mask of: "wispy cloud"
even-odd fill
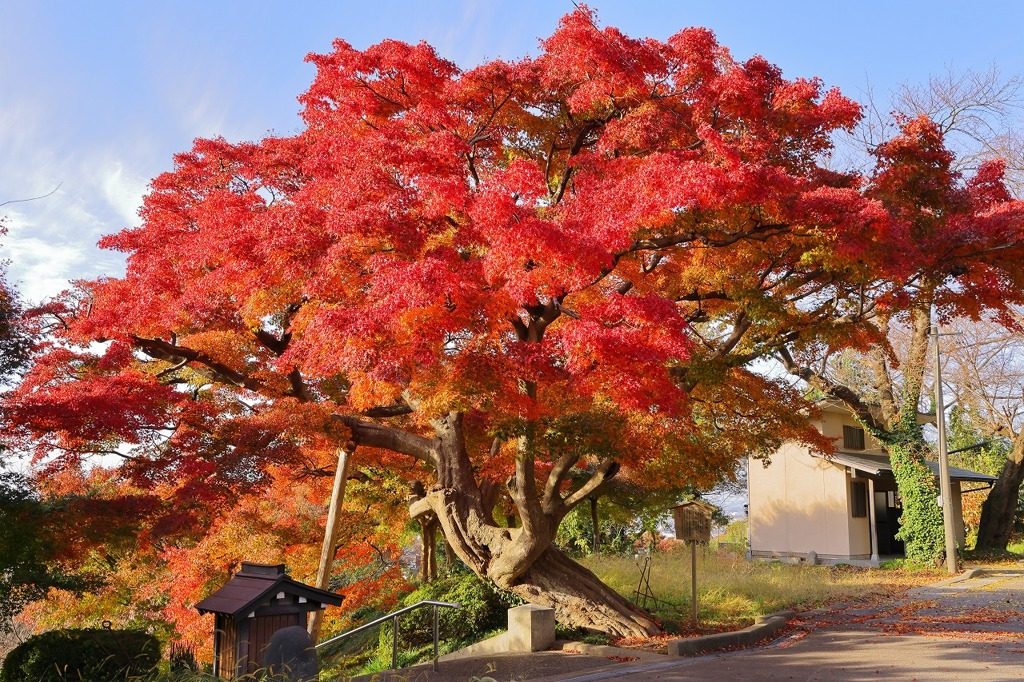
[[[36,302],[56,294],[67,288],[69,279],[79,276],[88,257],[88,246],[73,240],[57,238],[51,230],[45,229],[23,213],[11,212],[8,216],[9,231],[4,241],[3,252],[10,261],[10,279],[26,300]]]
[[[123,271],[123,257],[99,250],[95,245],[102,235],[138,222],[137,212],[145,183],[122,162],[86,153],[74,159],[61,157],[55,148],[37,137],[38,147],[21,147],[19,172],[0,173],[0,184],[5,190],[4,200],[36,197],[47,193],[60,183],[60,188],[48,196],[33,201],[10,204],[0,211],[7,234],[0,238],[0,256],[9,261],[9,277],[26,300],[34,302],[56,295],[68,287],[69,280],[94,277],[104,274],[118,274]]]
[[[119,161],[110,161],[101,170],[98,176],[104,199],[123,221],[125,225],[136,225],[138,221],[138,211],[142,204],[142,199],[147,187],[147,180],[140,175],[127,170],[124,164]]]

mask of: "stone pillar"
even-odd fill
[[[543,651],[549,648],[555,641],[555,609],[528,604],[508,609],[508,623],[507,642],[508,650],[514,652],[530,652]]]

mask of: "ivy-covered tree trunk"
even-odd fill
[[[919,405],[923,394],[924,378],[928,354],[932,305],[929,297],[925,296],[910,312],[910,334],[904,355],[899,363],[899,382],[893,380],[892,354],[880,346],[872,349],[864,359],[871,372],[873,398],[870,402],[857,390],[815,369],[800,365],[786,349],[781,350],[779,356],[789,371],[832,398],[843,402],[860,422],[887,450],[902,506],[899,530],[896,537],[904,542],[906,558],[926,563],[939,562],[945,554],[943,513],[938,504],[939,486],[937,478],[925,461],[934,452],[925,440],[919,418]],[[881,338],[888,338],[888,322],[880,323]],[[924,282],[922,288],[934,287],[934,283]]]
[[[895,536],[904,542],[906,557],[911,560],[925,563],[935,561],[944,556],[945,549],[943,513],[937,502],[940,490],[935,475],[925,462],[925,454],[931,452],[923,440],[907,437],[890,441],[887,446],[903,509],[900,519],[900,529]]]
[[[885,388],[888,395],[898,394],[898,400],[890,409],[890,418],[884,431],[875,430],[877,436],[886,446],[903,508],[897,539],[904,541],[906,558],[920,562],[938,562],[945,556],[945,536],[943,512],[938,503],[940,491],[937,477],[926,463],[926,457],[934,452],[926,442],[918,418],[928,354],[932,307],[929,299],[911,310],[911,334],[908,347],[902,363],[902,385],[895,389],[891,384]]]

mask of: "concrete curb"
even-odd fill
[[[926,591],[931,589],[944,587],[986,574],[985,569],[975,568],[969,568],[960,574],[933,584],[915,588],[908,590],[908,594],[915,594]]]
[[[607,645],[598,645],[575,641],[557,640],[550,650],[604,657],[632,658],[642,662],[665,660],[666,655],[650,651],[624,648]]]
[[[692,638],[672,641],[668,643],[668,655],[673,656],[682,656],[698,654],[720,649],[753,644],[780,631],[786,624],[789,618],[796,614],[792,611],[781,611],[776,613],[759,616],[753,625],[739,631],[719,633]]]

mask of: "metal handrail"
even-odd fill
[[[425,600],[393,612],[353,629],[332,638],[315,646],[315,650],[381,624],[389,620],[393,620],[392,670],[397,668],[397,651],[398,617],[423,606],[433,606],[433,671],[438,672],[439,607],[462,609],[461,604],[429,600]]]

